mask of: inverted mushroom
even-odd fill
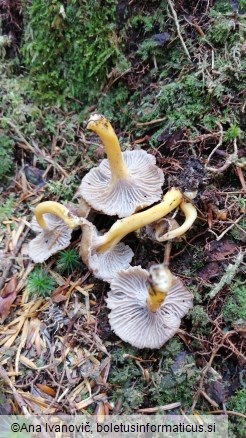
[[[87,128],[95,132],[101,139],[107,155],[107,159],[104,159],[97,168],[91,169],[85,176],[78,191],[78,196],[82,197],[96,210],[101,211],[109,215],[117,215],[121,217],[129,216],[136,211],[144,208],[160,200],[162,193],[161,188],[165,179],[163,173],[155,164],[156,161],[154,156],[142,150],[126,151],[122,153],[120,147],[118,139],[109,121],[103,115],[95,114],[90,117]]]
[[[108,232],[100,236],[94,225],[87,221],[84,224],[82,228],[82,236],[80,250],[80,254],[83,261],[93,272],[96,277],[110,282],[119,271],[128,268],[133,256],[132,250],[127,246],[119,242],[128,234],[164,216],[177,207],[180,203],[182,199],[182,194],[178,189],[173,188],[163,197],[163,201],[147,210],[119,220],[115,222]]]
[[[56,202],[49,201],[38,204],[34,211],[35,216],[31,222],[31,229],[38,234],[33,240],[29,242],[29,257],[36,263],[41,263],[48,259],[53,254],[69,246],[71,238],[72,230],[83,223],[83,218],[79,218],[71,213],[71,211],[63,205]]]
[[[161,265],[155,265],[150,272],[150,273],[139,266],[130,268],[124,271],[119,272],[115,279],[110,282],[111,290],[108,294],[107,305],[111,311],[109,315],[109,321],[112,329],[123,340],[138,348],[159,348],[171,338],[172,338],[179,328],[182,318],[192,306],[192,295],[178,278],[170,274],[166,271],[161,273],[162,269],[168,269]]]
[[[116,275],[120,271],[128,268],[134,254],[130,247],[121,242],[117,244],[105,249],[105,251],[98,251],[98,248],[102,241],[103,236],[100,236],[95,226],[87,221],[82,228],[82,237],[80,249],[80,255],[83,261],[93,273],[96,278],[110,282]]]

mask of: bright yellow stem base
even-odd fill
[[[168,191],[164,197],[162,202],[155,206],[147,210],[133,215],[117,221],[111,228],[108,232],[104,234],[104,242],[97,248],[97,252],[103,252],[114,246],[124,238],[128,234],[140,228],[158,220],[168,214],[180,204],[182,200],[182,194],[180,190],[173,188]]]
[[[156,312],[161,306],[165,299],[167,295],[167,293],[160,292],[149,286],[148,288],[149,296],[146,301],[147,306],[150,312]]]
[[[78,225],[76,222],[76,220],[69,217],[69,211],[66,207],[61,204],[57,202],[49,201],[48,201],[38,204],[34,211],[35,216],[38,223],[40,227],[44,229],[48,227],[43,216],[46,213],[54,214],[64,221],[64,222],[69,228],[73,228]]]
[[[127,178],[129,173],[127,168],[122,158],[122,155],[118,139],[109,121],[103,116],[97,115],[99,116],[94,116],[94,119],[90,120],[87,126],[87,129],[91,130],[97,134],[101,139],[105,149],[109,163],[110,168],[112,176],[112,183],[119,179]]]

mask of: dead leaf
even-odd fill
[[[29,327],[28,333],[26,341],[26,347],[29,349],[34,345],[36,349],[38,356],[40,356],[42,352],[45,347],[45,345],[40,336],[41,327],[42,325],[41,321],[37,318],[32,318],[30,322]]]
[[[217,240],[211,242],[206,245],[205,256],[206,257],[208,261],[216,261],[223,260],[228,256],[233,254],[237,251],[238,247],[238,245],[231,241],[227,239],[224,240],[219,241],[215,241]]]
[[[48,386],[43,384],[39,384],[37,383],[36,385],[42,392],[51,396],[54,397],[56,396],[56,391],[52,388]]]
[[[223,404],[225,400],[225,391],[223,386],[222,383],[217,380],[215,381],[210,382],[207,388],[207,391],[210,397],[216,402],[220,404]]]
[[[53,302],[58,303],[63,302],[61,301],[66,301],[67,297],[67,290],[70,285],[70,276],[65,283],[64,285],[61,285],[56,288],[51,295],[51,298]]]
[[[38,369],[36,364],[32,361],[23,355],[20,355],[20,362],[27,367],[31,369],[37,370]]]
[[[17,290],[17,273],[5,286],[2,291],[0,298],[0,314],[2,318],[1,321],[2,322],[5,320],[9,313],[12,304],[16,298]]]
[[[219,272],[220,268],[218,263],[216,262],[210,262],[202,268],[198,274],[204,281],[209,281],[217,276]]]

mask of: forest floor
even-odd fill
[[[8,59],[1,67],[0,156],[6,169],[1,175],[0,239],[1,301],[0,352],[1,402],[0,413],[86,413],[99,415],[141,413],[229,413],[231,436],[243,437],[246,414],[245,359],[246,314],[244,253],[246,241],[245,210],[245,87],[241,86],[245,79],[246,51],[245,16],[229,11],[182,7],[175,2],[183,37],[177,31],[175,16],[169,8],[166,34],[157,26],[148,33],[132,29],[127,42],[126,55],[133,65],[120,77],[113,71],[96,102],[82,111],[37,104],[26,92],[32,79],[22,74],[15,74]],[[84,129],[83,124],[92,112],[100,112],[109,117],[117,133],[123,150],[143,149],[154,155],[165,176],[163,193],[173,186],[198,193],[193,202],[198,211],[198,219],[181,241],[173,243],[169,269],[185,283],[194,296],[194,307],[182,321],[180,329],[175,336],[159,350],[138,350],[120,340],[111,330],[105,300],[110,285],[95,278],[78,257],[81,232],[74,230],[70,249],[54,255],[38,267],[28,256],[28,243],[34,236],[30,228],[34,207],[42,201],[77,202],[73,198],[83,176],[105,156],[99,138]],[[132,233],[123,240],[135,251],[132,265],[147,269],[154,263],[162,263],[165,245],[151,240],[144,234]],[[152,24],[147,5],[141,11],[130,7],[128,18],[138,14],[146,28]],[[99,230],[109,229],[116,219],[97,213],[94,222]],[[134,62],[135,43],[138,47],[138,62]],[[182,224],[183,216],[178,212],[177,221]],[[10,155],[10,162],[4,161],[5,154]]]

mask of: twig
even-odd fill
[[[181,406],[181,403],[179,402],[175,402],[167,405],[154,407],[152,408],[146,408],[140,409],[136,412],[141,413],[151,413],[158,412],[160,410],[169,410],[174,409]]]
[[[200,390],[200,394],[210,403],[213,407],[218,408],[219,406],[214,400],[209,397],[207,393],[203,390]]]
[[[163,118],[156,119],[146,122],[137,122],[137,126],[146,126],[161,122],[167,119],[165,118],[167,117],[163,117]]]
[[[166,267],[168,267],[170,262],[170,258],[172,246],[172,242],[170,241],[169,240],[166,244],[165,248],[163,264]]]
[[[235,138],[233,143],[234,147],[234,151],[232,154],[228,155],[225,162],[222,166],[218,168],[206,166],[206,170],[210,171],[214,173],[218,173],[219,174],[224,172],[231,164],[233,164],[237,165],[235,166],[240,168],[245,166],[245,162],[241,163],[238,158],[238,153],[237,142]],[[216,151],[218,144],[215,149],[211,152],[213,153]]]
[[[57,163],[50,157],[44,155],[44,154],[38,147],[38,146],[33,147],[25,138],[17,126],[10,120],[6,118],[0,118],[0,121],[4,121],[5,122],[15,131],[19,138],[34,155],[38,155],[39,156],[49,163],[55,168],[63,175],[68,178],[68,173]]]
[[[230,411],[226,410],[226,415],[227,414],[232,415],[239,416],[246,419],[246,415],[243,414],[238,412],[232,411]],[[210,411],[206,413],[209,414],[215,414],[222,413],[224,414],[225,412],[222,410],[216,410],[214,411]]]
[[[24,401],[22,397],[17,391],[15,387],[4,368],[0,364],[0,376],[10,388],[17,403],[21,409],[24,415],[30,417],[30,415],[27,409]]]
[[[212,299],[217,295],[224,286],[225,284],[229,285],[232,281],[236,274],[240,265],[243,260],[244,256],[244,254],[240,251],[237,256],[233,265],[229,264],[225,273],[222,277],[220,281],[213,288],[208,295],[209,298]]]
[[[173,4],[171,0],[168,0],[168,3],[170,8],[172,12],[172,13],[175,23],[180,40],[186,54],[189,60],[191,61],[191,58],[188,50],[182,36],[179,23],[178,20],[177,14],[174,8]]]
[[[246,192],[246,184],[243,173],[241,167],[237,166],[236,167],[236,171],[239,178],[241,184],[244,191]]]
[[[218,236],[213,230],[209,229],[208,231],[214,235],[216,236],[216,240],[218,241],[222,239],[226,233],[236,225],[237,225],[238,221],[239,223],[240,221],[244,216],[244,214],[243,214],[238,218],[227,228]]]
[[[11,258],[9,258],[2,276],[0,280],[0,290],[1,290],[5,283],[9,274],[9,272],[14,262],[15,258],[19,252],[26,237],[30,230],[29,228],[28,228],[23,235],[21,239],[20,238],[13,252],[13,254]]]
[[[218,350],[219,350],[220,346],[217,346],[213,351],[211,355],[210,359],[206,366],[205,366],[201,372],[201,376],[198,389],[194,397],[193,402],[191,409],[191,412],[193,412],[195,408],[199,397],[203,390],[204,380],[206,375],[210,368]]]
[[[222,123],[217,122],[216,123],[219,127],[220,131],[219,129],[219,134],[220,136],[218,144],[217,144],[208,157],[207,161],[207,165],[206,163],[205,168],[207,168],[209,162],[212,156],[218,148],[222,145],[223,139],[223,128],[221,124]]]

